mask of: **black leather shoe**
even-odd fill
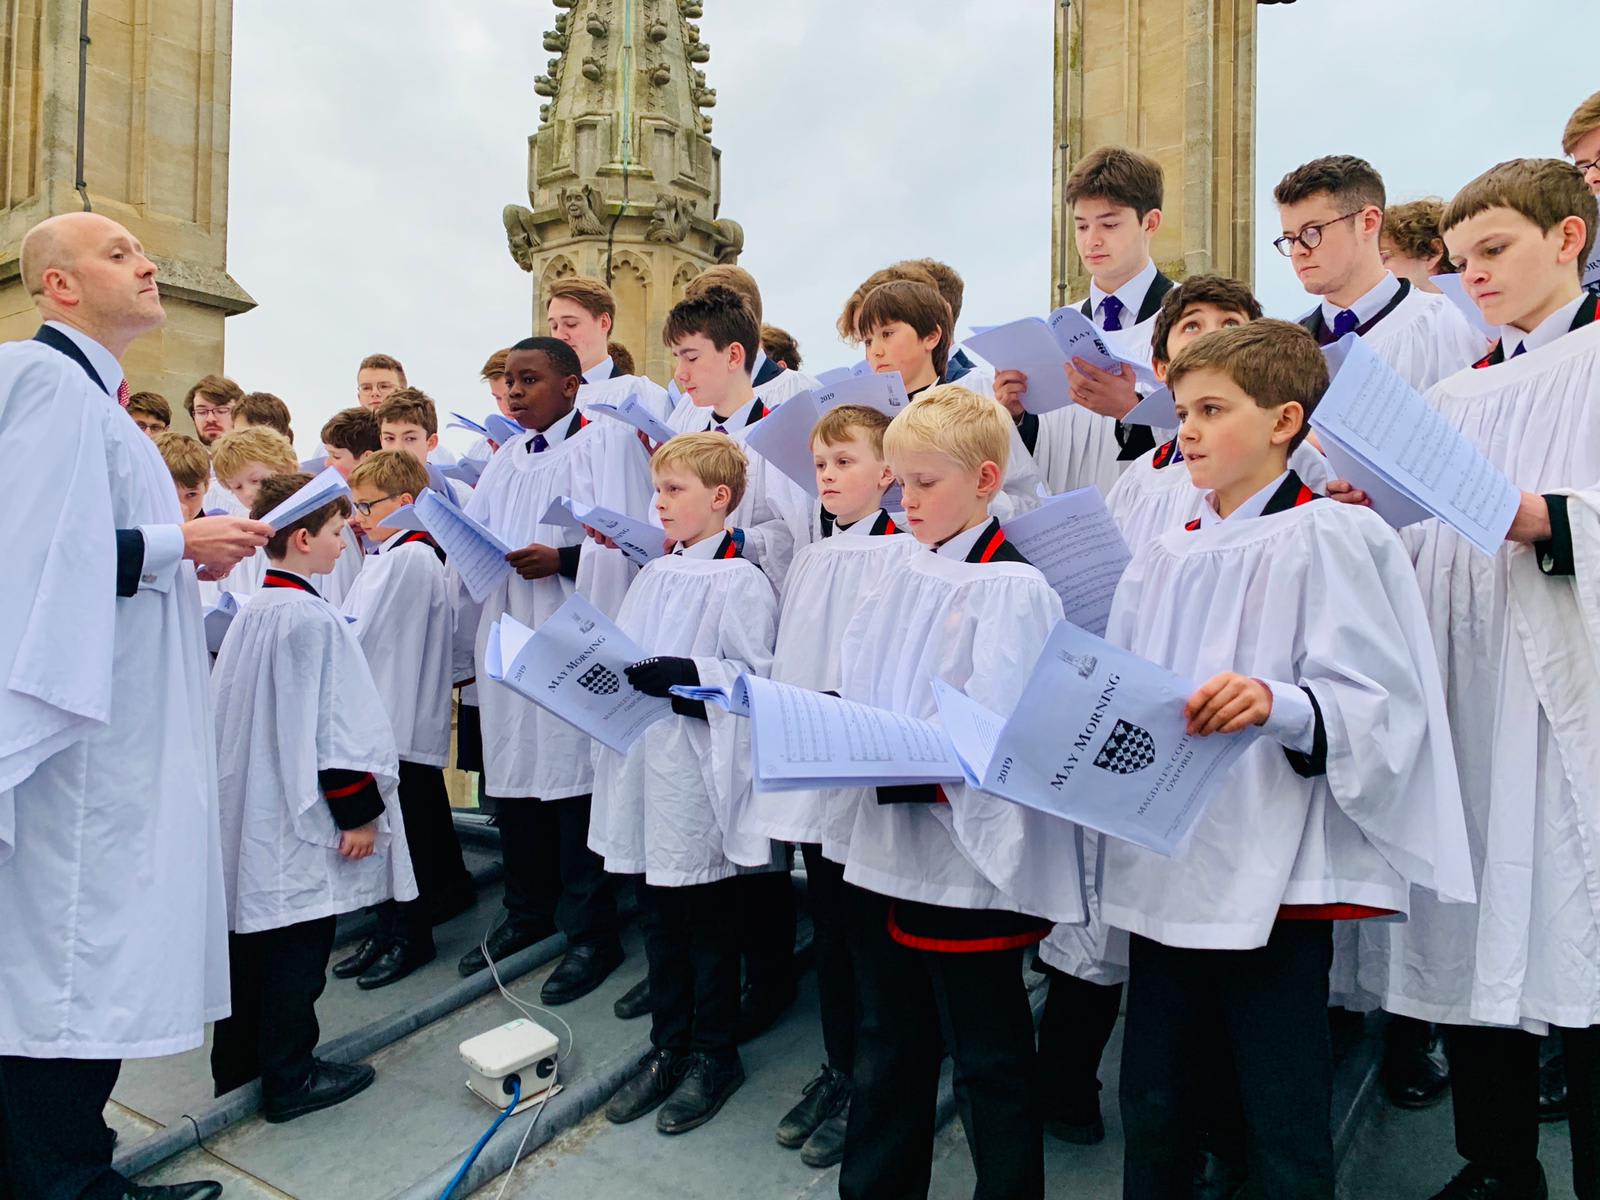
[[[848,1096],[843,1107],[820,1124],[807,1140],[800,1151],[801,1162],[810,1167],[824,1169],[835,1165],[842,1161],[846,1137],[849,1109]]]
[[[374,934],[363,939],[353,953],[333,965],[331,974],[340,979],[352,978],[364,974],[384,952],[388,945],[387,941],[382,935]]]
[[[623,961],[624,955],[619,943],[604,944],[584,944],[570,948],[560,964],[546,980],[541,990],[541,1003],[552,1006],[566,1004],[588,994],[601,984]]]
[[[747,986],[742,991],[740,1009],[735,1040],[741,1045],[770,1029],[795,1001],[798,989],[792,984],[781,991]]]
[[[270,1123],[283,1123],[301,1116],[337,1105],[366,1089],[375,1079],[375,1068],[365,1064],[339,1064],[316,1059],[312,1074],[302,1087],[286,1095],[264,1097],[262,1108],[265,1119]]]
[[[803,1146],[820,1125],[848,1103],[850,1092],[850,1081],[846,1074],[824,1064],[819,1074],[804,1086],[801,1100],[782,1118],[777,1128],[776,1137],[779,1144],[788,1148],[797,1148]]]
[[[1047,1106],[1043,1126],[1046,1133],[1060,1140],[1079,1145],[1096,1145],[1104,1140],[1105,1132],[1097,1094],[1092,1094],[1085,1099],[1073,1102],[1058,1101]]]
[[[1541,1123],[1565,1119],[1568,1114],[1568,1089],[1563,1055],[1558,1053],[1546,1060],[1540,1067],[1539,1082],[1538,1116]]]
[[[727,1100],[745,1082],[745,1072],[738,1058],[726,1063],[716,1063],[705,1054],[690,1055],[689,1066],[682,1081],[662,1105],[657,1115],[656,1123],[658,1131],[665,1134],[679,1134],[696,1128],[711,1120]]]
[[[1444,1189],[1434,1195],[1430,1200],[1548,1200],[1548,1186],[1541,1166],[1536,1165],[1533,1173],[1523,1178],[1515,1179],[1490,1174],[1475,1166],[1469,1166],[1458,1174]]]
[[[433,898],[429,905],[430,923],[435,926],[442,924],[471,909],[477,901],[477,889],[469,874],[460,884],[446,890]]]
[[[648,976],[628,991],[614,1003],[613,1010],[616,1017],[622,1020],[631,1020],[650,1013],[650,994]]]
[[[530,927],[517,927],[509,921],[504,921],[490,932],[487,939],[490,958],[497,963],[515,953],[554,935],[556,931],[553,924]],[[467,977],[485,970],[488,965],[481,943],[463,956],[457,965],[460,976]]]
[[[215,1200],[223,1194],[223,1185],[217,1181],[207,1180],[198,1180],[184,1183],[171,1185],[143,1186],[131,1184],[126,1185],[122,1200]]]
[[[644,1116],[662,1104],[682,1080],[689,1064],[688,1058],[657,1047],[641,1058],[634,1072],[611,1098],[605,1109],[606,1118],[613,1123],[624,1124]]]
[[[1193,1192],[1193,1200],[1235,1200],[1243,1194],[1247,1178],[1244,1165],[1225,1159],[1209,1150],[1203,1150],[1200,1155],[1195,1172]]]
[[[1398,1107],[1415,1110],[1428,1107],[1442,1099],[1449,1085],[1449,1066],[1442,1033],[1438,1028],[1422,1022],[1403,1019],[1391,1024],[1383,1066],[1384,1083],[1390,1101]]]
[[[431,939],[426,945],[420,946],[410,940],[395,940],[357,981],[358,987],[364,990],[373,990],[387,986],[400,980],[427,963],[433,961],[437,954],[436,948]]]

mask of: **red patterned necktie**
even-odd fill
[[[125,378],[119,382],[117,393],[117,401],[121,407],[126,408],[129,402],[131,391],[127,380]]]

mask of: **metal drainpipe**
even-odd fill
[[[80,47],[78,81],[76,146],[76,188],[82,199],[84,211],[93,211],[88,195],[85,174],[86,89],[90,40],[88,32],[89,0],[81,0],[80,13]]]

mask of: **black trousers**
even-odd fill
[[[1100,1065],[1120,1012],[1123,989],[1122,984],[1104,985],[1084,981],[1042,963],[1049,987],[1038,1035],[1039,1067],[1047,1109],[1061,1106],[1086,1107],[1095,1102],[1101,1086],[1098,1076]]]
[[[215,1092],[219,1096],[259,1077],[266,1096],[281,1096],[303,1086],[313,1068],[313,1052],[321,1035],[314,1004],[325,988],[327,964],[335,938],[335,917],[329,916],[261,932],[229,934],[230,982],[233,1014],[214,1025],[211,1063]]]
[[[680,1054],[702,1053],[722,1063],[737,1061],[736,1036],[740,997],[740,924],[729,916],[742,901],[740,876],[715,882],[681,887],[641,886],[641,902],[646,910],[643,925],[652,1016],[652,1045]]]
[[[0,1055],[0,1196],[8,1200],[122,1200],[127,1180],[111,1168],[114,1139],[102,1116],[123,1064],[117,1060],[38,1059]]]
[[[401,760],[399,767],[398,801],[419,894],[416,900],[406,902],[386,901],[377,906],[381,933],[390,938],[407,940],[419,946],[432,946],[432,908],[438,898],[454,887],[471,886],[471,877],[465,865],[451,815],[448,793],[442,769]]]
[[[591,797],[584,795],[558,800],[523,798],[497,800],[496,816],[505,870],[504,904],[510,922],[520,928],[541,928],[552,923],[568,937],[569,945],[617,941],[616,878],[605,873],[602,858],[587,847]]]
[[[1471,1163],[1493,1173],[1513,1177],[1531,1175],[1537,1161],[1539,1126],[1537,1115],[1540,1038],[1521,1029],[1445,1026],[1453,1096],[1457,1152]],[[1600,1028],[1561,1029],[1568,1087],[1570,1136],[1575,1194],[1579,1200],[1600,1200]]]
[[[813,923],[813,945],[823,1042],[829,1066],[849,1076],[854,1069],[857,1015],[856,982],[846,934],[848,922],[843,866],[824,857],[818,844],[800,845],[806,869],[808,901]]]
[[[768,994],[787,994],[797,985],[794,958],[797,918],[797,907],[790,869],[739,875],[741,897],[737,911],[741,926],[741,948],[745,969],[745,984],[753,989]]]
[[[1213,1077],[1222,1046],[1235,1072],[1246,1132],[1246,1163],[1253,1193],[1281,1200],[1333,1200],[1334,1180],[1331,1123],[1332,1054],[1326,1013],[1332,946],[1330,923],[1279,921],[1265,947],[1244,951],[1172,948],[1136,935],[1130,939],[1130,967],[1122,1058],[1120,1098],[1125,1137],[1124,1196],[1129,1200],[1161,1200],[1191,1197],[1195,1163],[1215,1095]]]
[[[1033,1021],[1022,973],[1022,949],[967,953],[941,953],[911,949],[893,941],[888,932],[889,899],[847,883],[848,934],[860,1008],[850,1113],[840,1183],[842,1200],[925,1200],[929,1188],[942,1049],[953,1059],[955,1095],[978,1178],[973,1200],[1035,1200],[1043,1195],[1042,1122],[1038,1104]]]

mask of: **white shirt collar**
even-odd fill
[[[691,546],[684,546],[680,544],[674,547],[672,554],[690,559],[713,560],[721,544],[722,538],[726,535],[724,531],[707,537]]]
[[[1520,346],[1531,352],[1551,343],[1568,331],[1580,307],[1590,295],[1585,292],[1548,316],[1531,331],[1525,333],[1512,326],[1503,326],[1500,330],[1501,346],[1508,360]]]
[[[1374,317],[1394,298],[1400,283],[1392,272],[1386,271],[1379,283],[1351,304],[1349,309],[1355,313],[1359,325],[1365,324]],[[1331,329],[1338,314],[1344,310],[1325,299],[1319,302],[1324,322]]]
[[[1200,514],[1201,527],[1205,528],[1227,521],[1243,520],[1260,516],[1270,500],[1290,473],[1286,470],[1270,483],[1247,499],[1226,518],[1221,517],[1216,510],[1215,492],[1207,492]]]
[[[1147,294],[1156,277],[1157,267],[1151,259],[1142,270],[1112,293],[1106,293],[1091,279],[1090,287],[1091,309],[1096,326],[1103,322],[1103,305],[1107,294],[1114,294],[1123,305],[1122,328],[1127,329],[1135,325]]]
[[[546,429],[534,431],[544,436],[548,447],[553,447],[566,439],[570,427],[573,421],[576,409],[565,414]],[[529,443],[530,447],[532,440],[530,436]]]
[[[608,355],[594,366],[583,372],[583,378],[586,383],[596,383],[608,380],[614,375],[614,365],[612,357]]]
[[[110,351],[90,336],[61,322],[52,320],[45,324],[68,337],[84,353],[104,384],[110,397],[115,401],[120,386],[125,376],[121,365]]]
[[[992,521],[987,519],[973,527],[954,536],[934,550],[938,555],[964,562],[979,538],[989,527]]]
[[[757,399],[753,397],[734,412],[725,420],[719,420],[712,409],[706,409],[708,424],[706,428],[710,430],[720,424],[731,433],[743,428],[748,423],[751,410]]]

